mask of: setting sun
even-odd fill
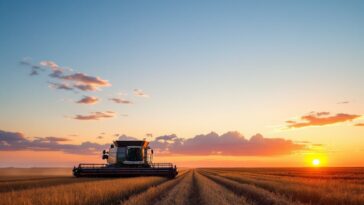
[[[313,165],[315,166],[319,166],[320,164],[320,160],[318,159],[314,159],[312,162]]]

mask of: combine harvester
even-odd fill
[[[178,174],[177,167],[170,163],[152,163],[153,155],[153,150],[148,146],[149,142],[145,141],[114,141],[110,146],[109,151],[104,150],[103,152],[102,159],[107,160],[107,164],[79,164],[78,167],[74,167],[73,171],[73,175],[77,177],[100,177],[123,176],[162,176],[170,178],[174,178]]]

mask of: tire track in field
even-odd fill
[[[198,196],[194,186],[194,171],[189,171],[191,172],[187,173],[185,177],[175,186],[171,189],[165,192],[165,193],[160,200],[153,204],[158,205],[168,205],[172,204],[177,205],[185,205],[183,204],[195,205],[199,204],[197,201],[197,196]]]
[[[235,193],[205,176],[201,174],[196,171],[194,176],[194,180],[198,187],[200,195],[200,199],[201,203],[198,204],[209,205],[252,205],[255,203],[249,202],[248,202],[246,198],[243,196],[235,194]]]
[[[355,185],[356,190],[354,193],[352,185],[347,184],[345,189],[338,189],[337,185],[340,186],[339,184],[330,183],[328,187],[323,187],[318,184],[310,184],[310,185],[302,183],[296,181],[292,182],[288,181],[282,181],[282,182],[277,179],[255,178],[250,178],[246,176],[239,174],[240,173],[231,175],[227,172],[216,174],[222,177],[236,181],[240,183],[253,184],[258,187],[265,189],[280,195],[284,195],[286,197],[301,203],[314,204],[363,204],[362,188]]]
[[[317,187],[306,185],[301,183],[289,182],[285,181],[281,182],[274,179],[259,178],[259,176],[248,178],[250,177],[237,173],[234,175],[228,175],[230,174],[225,172],[216,173],[212,172],[212,173],[224,178],[232,180],[242,184],[250,184],[280,195],[283,195],[303,204],[306,203],[310,204],[311,203],[319,203],[320,199],[323,195],[318,192]]]
[[[251,201],[261,205],[282,205],[303,204],[300,202],[298,202],[287,199],[284,195],[276,194],[265,189],[256,186],[251,184],[246,184],[237,182],[233,180],[225,178],[220,176],[214,175],[205,171],[201,171],[202,174],[217,183],[229,189],[235,193],[239,195],[242,195]]]
[[[126,198],[120,201],[119,199],[119,204],[126,205],[142,205],[159,204],[158,201],[165,197],[166,194],[176,186],[189,175],[191,171],[185,171],[181,174],[180,174],[174,179],[169,180],[159,184],[155,186],[149,187],[141,191],[142,192],[135,193]]]
[[[191,201],[191,204],[193,205],[197,204],[199,205],[201,204],[200,189],[199,190],[196,178],[196,171],[194,168],[192,178],[192,187],[190,191],[190,197],[189,197]]]

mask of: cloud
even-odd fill
[[[98,90],[98,88],[92,85],[80,84],[74,84],[73,87],[83,91],[94,91]]]
[[[32,70],[30,74],[29,73],[30,76],[39,75],[39,72],[36,70]]]
[[[351,102],[349,101],[341,101],[336,104],[349,104]]]
[[[355,119],[360,117],[360,115],[356,115],[341,113],[335,115],[331,115],[331,117],[329,112],[311,112],[310,114],[302,116],[299,121],[295,121],[291,120],[286,121],[288,129],[289,128],[299,128],[311,126],[321,126],[333,124],[342,122],[351,121]]]
[[[354,125],[356,126],[364,126],[364,123],[358,123],[356,124]]]
[[[132,104],[132,102],[131,101],[120,98],[110,98],[109,100],[119,104]]]
[[[73,87],[64,83],[59,83],[49,82],[49,87],[53,89],[68,90],[74,90]]]
[[[116,114],[116,113],[111,111],[108,111],[104,112],[92,112],[88,115],[77,115],[72,119],[81,120],[98,120],[106,118],[113,118]]]
[[[40,65],[46,68],[48,68],[53,72],[48,76],[55,78],[60,78],[66,70],[69,70],[67,69],[66,69],[62,67],[61,67],[53,61],[48,60],[44,60],[39,63]]]
[[[61,142],[70,141],[69,139],[60,137],[36,137],[34,141],[37,142]]]
[[[134,95],[140,97],[148,97],[150,96],[146,94],[143,90],[139,89],[134,89]]]
[[[54,61],[46,60],[45,61],[41,61],[40,64],[42,66],[50,68],[53,71],[63,71],[64,69],[59,66]]]
[[[44,67],[42,68],[47,68],[51,70],[50,77],[58,79],[62,82],[57,83],[60,84],[67,84],[69,88],[70,87],[84,91],[94,91],[98,90],[102,87],[106,87],[111,86],[111,83],[97,76],[92,76],[82,73],[78,72],[74,73],[73,69],[67,67],[63,67],[59,66],[56,62],[49,60],[44,60],[39,63],[40,66],[36,66],[39,68]],[[39,74],[35,70],[34,74]],[[26,60],[23,64],[27,64]]]
[[[205,135],[198,135],[190,139],[184,139],[180,138],[175,135],[166,135],[158,137],[153,141],[151,142],[151,146],[158,152],[166,154],[198,155],[224,155],[247,156],[262,156],[285,155],[304,150],[308,147],[304,144],[295,143],[291,141],[281,138],[265,138],[259,134],[253,136],[249,139],[247,139],[238,132],[228,132],[222,135],[218,135],[217,133],[212,132]]]
[[[21,141],[26,140],[23,134],[19,132],[8,132],[0,130],[0,139],[1,141],[9,143],[9,144],[21,142]]]
[[[31,58],[27,57],[25,58],[23,58],[20,62],[20,64],[25,66],[29,67],[31,71],[30,71],[29,75],[32,76],[39,75],[39,71],[41,70],[42,72],[43,70],[41,67],[41,66],[33,64],[31,61]]]
[[[222,135],[218,135],[216,132],[212,132],[204,135],[198,135],[189,139],[179,138],[176,134],[157,136],[154,140],[150,141],[150,145],[156,153],[164,155],[193,155],[198,156],[214,155],[249,156],[263,156],[286,155],[301,151],[307,150],[309,146],[309,143],[303,143],[295,142],[281,138],[266,138],[259,134],[253,136],[249,139],[246,138],[238,132],[228,132]],[[118,138],[120,140],[138,140],[137,138],[123,135]]]
[[[83,73],[73,73],[75,74],[61,76],[60,78],[68,81],[72,81],[79,87],[76,87],[82,90],[81,87],[84,86],[83,88],[87,88],[89,90],[95,90],[101,87],[107,87],[112,85],[106,80],[102,79],[99,77],[90,76]]]
[[[326,116],[331,114],[328,112],[320,112],[314,113],[316,112],[311,112],[311,114],[316,114],[318,116]]]
[[[191,155],[200,156],[215,155],[238,156],[268,156],[285,155],[306,150],[309,145],[306,143],[302,144],[293,142],[282,138],[266,138],[259,134],[252,136],[249,140],[237,132],[228,132],[222,135],[212,132],[204,135],[198,135],[189,139],[184,139],[180,138],[175,135],[163,135],[150,142],[150,146],[159,154],[171,155],[175,154],[180,155]],[[8,151],[21,150],[50,151],[62,151],[68,153],[93,155],[94,154],[99,154],[103,149],[107,148],[109,144],[101,144],[89,142],[84,142],[77,145],[71,144],[67,144],[68,139],[59,137],[37,137],[32,140],[26,138],[22,133],[14,132],[9,132],[0,130],[0,150]],[[125,135],[117,135],[119,140],[138,140],[137,138]]]
[[[96,97],[90,96],[84,96],[83,98],[78,101],[77,102],[77,103],[82,104],[95,104],[100,100]]]
[[[32,58],[29,57],[26,57],[22,58],[19,62],[21,65],[30,66],[32,65],[31,60],[32,62]]]
[[[63,71],[55,70],[57,71],[54,71],[48,75],[51,77],[54,78],[61,78],[63,73]]]
[[[110,144],[100,144],[89,142],[83,142],[80,144],[62,144],[59,142],[65,142],[70,141],[66,138],[56,137],[37,137],[32,140],[26,138],[22,133],[16,132],[11,132],[0,130],[0,150],[3,151],[31,150],[36,151],[61,151],[65,153],[77,154],[88,155],[100,154],[102,150],[107,148]]]
[[[155,141],[164,142],[172,141],[178,138],[177,136],[173,134],[174,135],[167,135],[156,137]]]
[[[140,140],[134,137],[129,136],[122,134],[124,135],[119,136],[118,139],[119,140],[131,141],[136,140]]]

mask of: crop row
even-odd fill
[[[352,182],[348,180],[333,180],[335,179],[328,180],[300,178],[295,178],[295,179],[277,176],[267,176],[265,175],[259,176],[259,174],[251,175],[247,175],[247,173],[227,170],[216,170],[204,169],[202,170],[212,176],[217,177],[220,179],[229,180],[246,186],[250,185],[262,189],[266,190],[276,195],[280,195],[293,201],[302,203],[313,204],[320,204],[324,205],[328,204],[332,205],[341,204],[364,204],[364,185]]]
[[[58,177],[19,179],[12,181],[0,181],[0,204],[14,205],[19,204],[30,205],[41,204],[89,205],[104,204],[137,205],[167,205],[172,204],[181,205],[185,204],[194,205],[228,205],[232,204],[253,205],[298,205],[302,204],[339,205],[343,204],[352,205],[364,204],[364,185],[347,180],[309,179],[302,177],[294,177],[251,172],[231,169],[205,169],[181,170],[179,175],[174,179],[170,180],[160,177],[109,178],[84,178]],[[6,188],[12,188],[6,192]]]

